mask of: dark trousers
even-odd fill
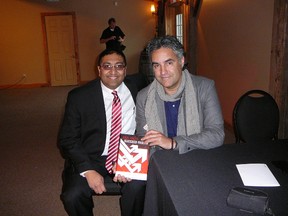
[[[143,212],[144,206],[145,193],[146,185],[146,181],[135,180],[131,180],[133,181],[123,184],[121,191],[122,193],[120,200],[121,214],[123,216],[141,216]]]
[[[64,207],[69,216],[93,216],[93,209],[94,205],[92,197],[95,193],[89,186],[85,178],[81,176],[77,173],[67,172],[63,172],[63,186],[61,195],[61,199],[64,205]],[[131,182],[122,185],[122,189],[121,190],[122,194],[120,200],[121,216],[141,216],[143,212],[146,183],[145,181],[132,180]]]

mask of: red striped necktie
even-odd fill
[[[105,166],[109,173],[112,173],[112,167],[114,162],[116,162],[117,157],[117,153],[119,144],[120,136],[122,125],[121,120],[122,122],[121,115],[121,103],[116,91],[115,90],[111,93],[115,96],[114,97],[112,105],[112,115],[111,126],[110,137],[108,153],[108,157],[107,157]]]

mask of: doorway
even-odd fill
[[[167,3],[165,7],[165,13],[166,11],[165,18],[165,25],[166,23],[165,30],[167,35],[172,35],[176,36],[179,41],[181,42],[184,47],[184,48],[187,52],[187,46],[189,38],[188,31],[188,24],[189,12],[188,14],[189,5],[184,4],[181,0],[181,2],[171,3]]]
[[[64,13],[41,13],[43,31],[44,43],[46,66],[46,71],[48,82],[51,86],[58,86],[77,85],[79,82],[79,67],[77,32],[74,12],[68,12]]]

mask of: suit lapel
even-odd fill
[[[100,79],[96,79],[94,84],[92,87],[93,89],[90,94],[91,94],[91,99],[94,100],[95,108],[97,111],[97,113],[98,117],[103,124],[102,126],[106,133],[107,128],[106,126],[107,124],[106,119],[106,115],[105,108],[104,99],[101,86]]]

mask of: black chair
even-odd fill
[[[121,195],[121,187],[119,183],[115,183],[110,176],[106,176],[104,179],[104,183],[106,188],[106,192],[105,192],[100,195]]]
[[[145,74],[141,73],[136,73],[134,74],[130,74],[125,77],[126,82],[127,81],[130,81],[132,84],[133,82],[136,87],[137,87],[138,91],[139,91],[144,88],[149,84],[148,78]]]
[[[240,97],[235,106],[233,112],[233,123],[236,141],[236,143],[245,142],[251,142],[258,143],[262,141],[278,139],[279,117],[279,110],[277,104],[271,95],[264,91],[260,90],[250,90]]]

